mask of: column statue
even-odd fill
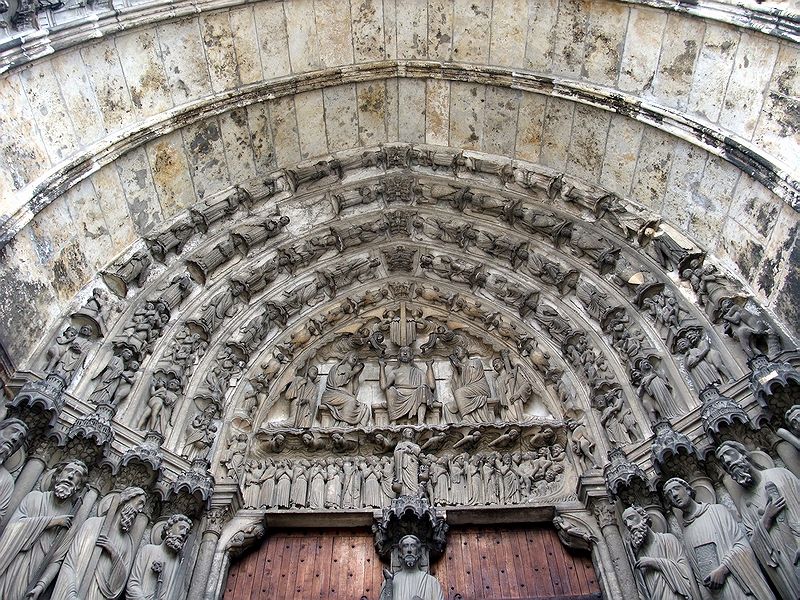
[[[738,442],[725,441],[716,449],[716,456],[725,470],[739,487],[739,495],[734,497],[752,548],[768,576],[782,597],[789,598],[800,598],[800,481],[786,468],[771,468],[760,471],[754,467],[749,458],[746,448]]]
[[[131,531],[137,516],[144,509],[146,502],[145,492],[140,487],[128,487],[115,497],[101,501],[97,516],[88,518],[77,531],[64,560],[50,600],[114,600],[124,591],[139,540],[132,537]]]
[[[436,383],[431,362],[427,363],[425,372],[413,363],[413,350],[408,346],[404,346],[399,349],[398,356],[398,365],[387,372],[385,361],[380,358],[379,382],[381,390],[385,393],[389,418],[391,422],[395,422],[404,417],[417,420],[417,424],[423,425],[428,406],[432,403]]]
[[[420,569],[419,564],[421,557],[421,542],[415,535],[407,535],[400,539],[398,544],[401,566],[401,570],[395,573],[384,568],[385,580],[381,589],[380,600],[444,600],[443,590],[439,582],[432,576]]]
[[[681,478],[672,478],[663,485],[663,492],[670,504],[683,513],[683,541],[692,570],[704,600],[745,600],[752,598],[759,600],[775,600],[768,584],[761,573],[758,563],[743,531],[729,510],[721,504],[709,504],[696,501],[694,489]]]
[[[173,514],[163,525],[158,534],[155,527],[152,536],[161,539],[161,543],[144,545],[138,552],[127,584],[126,600],[160,600],[176,597],[183,585],[180,572],[181,560],[180,554],[186,542],[192,527],[191,519],[182,514]]]
[[[5,466],[5,462],[16,452],[21,448],[28,432],[28,426],[22,421],[15,418],[0,420],[0,523],[4,519],[7,512],[15,484],[14,479]]]
[[[639,572],[640,582],[644,588],[646,600],[697,600],[692,573],[680,541],[672,533],[659,533],[652,530],[650,516],[642,507],[635,505],[626,509],[622,515],[623,522],[630,534],[630,541],[636,560],[633,567]]]
[[[82,461],[74,460],[65,464],[55,475],[52,490],[42,491],[33,490],[26,495],[12,515],[0,541],[0,597],[4,600],[22,600],[30,589],[29,597],[35,600],[45,589],[50,581],[43,579],[49,565],[57,565],[66,553],[78,494],[82,489],[88,475],[88,469]]]

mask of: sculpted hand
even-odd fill
[[[56,527],[62,527],[69,528],[72,523],[73,515],[59,515],[61,516],[52,517],[50,521],[48,526],[49,528]]]
[[[112,560],[116,557],[117,553],[116,549],[110,541],[107,536],[103,535],[99,535],[95,544],[107,552],[111,556]]]
[[[44,590],[46,585],[40,581],[31,591],[26,594],[25,598],[32,600],[37,600]]]
[[[724,565],[721,565],[709,573],[709,575],[704,578],[703,585],[713,590],[720,589],[724,584],[729,572],[728,568]]]
[[[764,510],[764,514],[762,518],[762,523],[766,528],[770,528],[773,524],[778,514],[785,508],[786,504],[785,498],[781,497],[777,497],[773,502],[773,499],[768,500]]]

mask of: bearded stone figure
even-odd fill
[[[432,576],[420,569],[419,564],[422,549],[420,540],[415,535],[407,535],[400,539],[398,546],[401,568],[396,574],[384,568],[384,576],[385,580],[381,589],[380,600],[444,600],[443,590],[439,582]]]
[[[55,476],[52,490],[43,491],[33,490],[26,495],[12,515],[0,541],[0,597],[4,600],[22,600],[30,589],[29,598],[37,599],[55,575],[52,569],[47,570],[54,565],[57,573],[57,563],[66,555],[76,499],[88,475],[88,469],[82,461],[75,460],[64,464]]]
[[[760,471],[754,467],[744,446],[738,442],[726,441],[717,448],[716,455],[725,470],[740,488],[740,495],[735,498],[743,524],[748,534],[752,548],[768,576],[782,597],[789,598],[800,598],[800,482],[789,470],[782,468],[771,468]]]
[[[436,383],[431,362],[427,363],[425,372],[413,363],[413,350],[408,346],[404,346],[399,349],[397,366],[387,371],[383,358],[379,362],[379,384],[386,397],[389,418],[391,422],[396,422],[400,419],[406,417],[416,420],[418,425],[424,425],[428,406],[432,403]]]
[[[729,510],[724,505],[703,503],[695,500],[695,491],[687,482],[679,478],[672,478],[663,485],[663,493],[672,506],[679,509],[683,515],[683,541],[692,570],[704,600],[774,600],[774,596],[760,570],[755,556],[743,531]]]
[[[23,421],[13,418],[4,420],[0,424],[0,523],[4,519],[8,510],[9,504],[15,485],[14,479],[5,466],[5,462],[16,452],[20,449],[28,431],[27,425]]]
[[[102,502],[97,516],[87,519],[76,533],[59,573],[51,600],[112,600],[121,595],[124,590],[133,561],[138,540],[132,538],[131,531],[137,516],[145,508],[146,498],[145,491],[138,487],[129,487],[122,491],[117,498],[105,498]]]
[[[644,588],[646,600],[697,600],[692,574],[681,543],[674,535],[667,533],[659,533],[652,530],[650,517],[642,507],[635,505],[626,509],[622,515],[623,522],[630,534],[630,541],[636,560],[634,566],[640,575],[640,583]]]
[[[182,514],[175,514],[170,516],[160,533],[161,543],[144,545],[139,551],[132,567],[126,590],[126,600],[158,600],[176,597],[183,584],[180,571],[181,561],[181,552],[191,531],[192,523],[188,517]]]

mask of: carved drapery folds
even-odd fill
[[[80,531],[96,503],[106,511],[97,525],[104,536],[120,533],[124,489],[141,488],[147,504],[134,517],[121,576],[129,597],[178,598],[189,568],[209,569],[225,522],[235,517],[237,503],[219,497],[220,486],[234,490],[251,520],[268,515],[385,511],[375,534],[382,556],[394,549],[398,568],[402,536],[413,534],[426,552],[440,553],[446,529],[439,512],[517,511],[558,510],[555,524],[565,544],[613,555],[618,589],[645,597],[698,597],[712,554],[696,554],[719,523],[693,528],[705,505],[738,505],[754,552],[741,569],[764,568],[775,585],[793,591],[783,560],[790,554],[790,519],[800,424],[794,399],[798,358],[780,329],[701,249],[626,200],[524,163],[443,148],[392,144],[294,166],[260,182],[211,195],[100,273],[110,295],[91,286],[34,356],[8,408],[9,443],[3,446],[0,505],[8,498],[6,534],[28,493],[56,494],[49,482],[77,458],[85,462],[83,503],[70,527],[60,524],[42,536]],[[783,469],[777,493],[759,485],[737,492],[712,449],[733,437],[741,440],[759,469]],[[667,509],[673,499],[655,494],[674,475],[690,482],[700,508],[684,503],[683,542],[671,537],[682,525]],[[264,534],[256,525],[229,542],[231,555]],[[771,515],[765,522],[746,516],[742,497]],[[65,504],[36,495],[44,510],[66,515]],[[89,542],[89,561],[103,562],[112,552]],[[42,582],[56,582],[65,554]],[[601,530],[576,512],[592,508]],[[653,566],[664,558],[678,565],[668,573]],[[413,514],[417,529],[396,525]],[[0,549],[0,560],[14,562],[16,556]],[[626,556],[621,530],[632,535]],[[28,443],[18,441],[23,427],[29,430]]]

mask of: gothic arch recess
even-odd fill
[[[23,418],[37,439],[9,469],[19,469],[9,513],[52,465],[79,456],[92,465],[89,494],[99,495],[135,484],[149,491],[146,511],[155,521],[179,511],[196,521],[186,556],[196,557],[190,595],[218,594],[228,562],[272,525],[372,523],[373,512],[418,494],[452,524],[553,520],[565,545],[591,549],[606,595],[615,597],[636,583],[630,568],[609,561],[622,547],[612,500],[644,503],[661,531],[669,528],[652,485],[680,472],[708,498],[728,498],[716,470],[703,471],[713,442],[740,434],[764,461],[799,468],[783,415],[792,403],[791,387],[799,382],[793,341],[702,248],[646,210],[608,192],[535,165],[447,147],[387,144],[300,164],[208,198],[147,237],[99,274],[88,301],[67,316],[13,381],[9,415]],[[410,464],[402,442],[417,448]],[[749,428],[757,416],[763,428]]]

